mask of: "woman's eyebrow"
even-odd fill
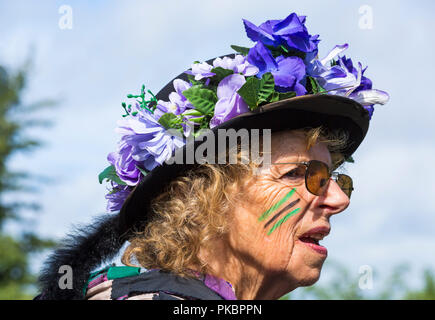
[[[289,156],[285,156],[281,157],[278,161],[273,162],[270,164],[277,164],[275,165],[284,164],[293,164],[303,162],[307,162],[313,159],[309,159],[306,155],[296,154],[297,155]]]
[[[274,172],[275,171],[281,175],[285,174],[286,173],[290,170],[295,168],[300,161],[298,163],[297,161],[293,162],[286,162],[282,161],[284,162],[273,162],[272,161],[271,166],[275,168]]]

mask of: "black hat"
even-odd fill
[[[211,129],[213,134],[217,133],[219,129],[271,129],[272,133],[276,131],[319,127],[342,130],[348,134],[348,143],[342,151],[345,158],[350,157],[362,142],[368,130],[370,121],[369,112],[360,104],[352,99],[340,96],[320,93],[294,97],[264,105],[255,110],[241,114]],[[131,230],[144,224],[149,216],[150,202],[156,196],[174,179],[182,173],[194,167],[197,163],[190,164],[164,163],[148,173],[133,190],[126,199],[119,214],[120,229],[122,234],[127,237]],[[185,153],[187,149],[194,150],[203,142],[202,138],[191,141],[192,147],[188,143],[173,154],[173,158]]]

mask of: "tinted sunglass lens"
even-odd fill
[[[328,166],[324,163],[316,160],[309,161],[309,163],[306,174],[306,186],[308,191],[316,195],[322,195],[328,183],[330,176],[329,170]]]
[[[339,186],[348,197],[350,198],[353,190],[353,183],[352,178],[344,174],[339,174],[336,181]]]

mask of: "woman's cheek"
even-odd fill
[[[270,180],[260,180],[245,190],[246,200],[247,206],[250,207],[252,212],[257,212],[257,217],[260,217],[262,212],[268,209],[282,197],[288,187]]]

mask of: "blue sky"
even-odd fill
[[[201,61],[231,52],[230,45],[250,46],[252,42],[245,36],[242,17],[258,24],[268,19],[282,19],[292,12],[307,16],[307,27],[311,34],[320,34],[319,56],[323,56],[336,44],[349,43],[346,55],[368,67],[366,74],[374,82],[374,87],[389,92],[392,100],[385,106],[377,106],[366,140],[354,155],[356,163],[347,165],[347,171],[354,179],[356,187],[348,211],[332,218],[332,233],[322,242],[329,248],[329,258],[345,263],[357,278],[359,265],[369,265],[382,274],[388,273],[391,267],[401,262],[410,262],[415,269],[429,266],[435,269],[435,218],[432,200],[435,189],[435,172],[430,166],[435,158],[434,104],[431,99],[434,69],[432,61],[435,46],[431,30],[435,30],[434,2],[420,0],[418,6],[410,1],[253,1],[191,1],[51,1],[37,2],[22,1],[0,1],[0,63],[13,67],[20,66],[30,54],[34,62],[25,100],[29,102],[48,97],[58,99],[59,107],[45,114],[55,122],[54,128],[30,132],[46,141],[46,147],[31,155],[17,155],[10,164],[13,168],[26,170],[52,179],[36,197],[44,208],[31,228],[43,235],[61,238],[73,224],[90,222],[92,216],[104,213],[106,187],[98,183],[96,175],[107,166],[106,155],[116,148],[117,136],[113,130],[122,113],[120,104],[128,93],[137,92],[143,82],[154,93],[196,60]],[[58,28],[59,6],[70,5],[73,11],[73,27],[70,31]],[[363,5],[370,5],[373,13],[373,29],[359,28],[360,14],[358,10]]]

